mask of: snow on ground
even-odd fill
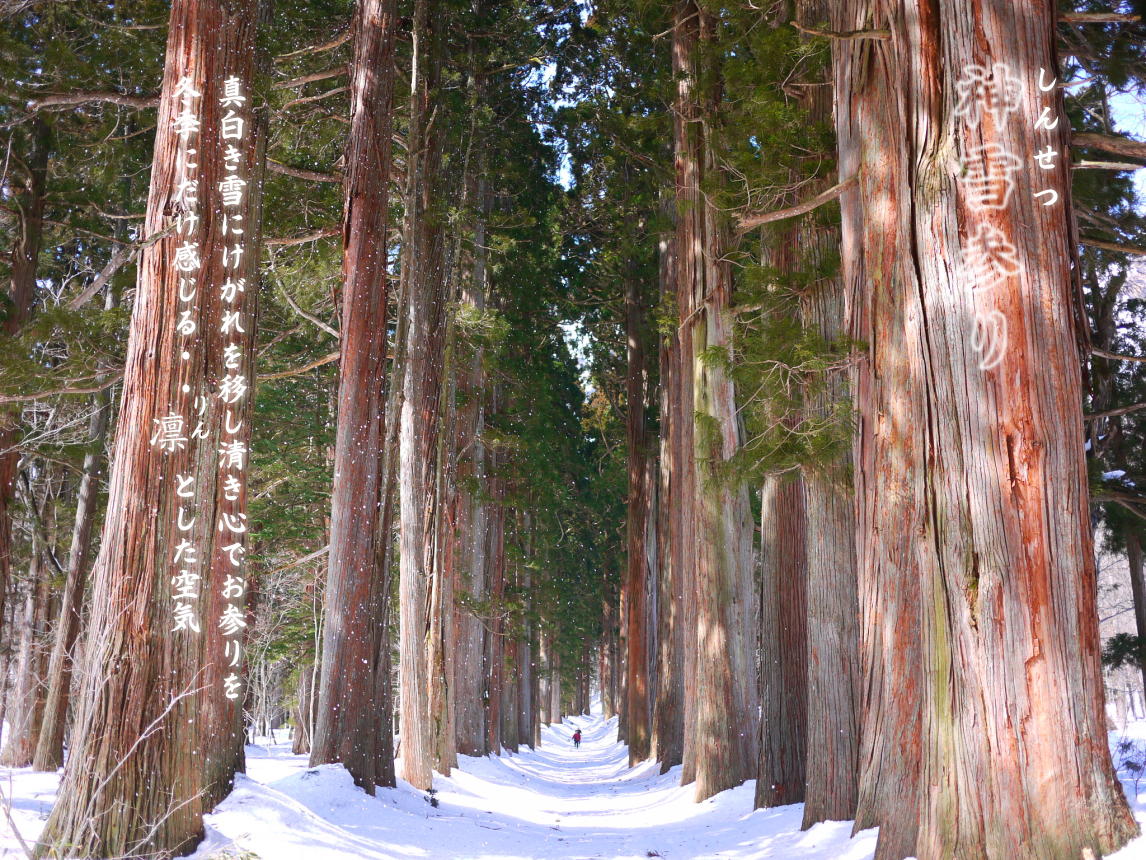
[[[869,860],[873,855],[877,831],[867,830],[850,839],[851,822],[828,822],[801,833],[799,805],[752,811],[753,781],[698,804],[692,803],[692,787],[679,787],[679,767],[662,776],[653,762],[628,769],[626,748],[616,740],[616,722],[594,714],[542,729],[542,745],[535,751],[480,758],[464,757],[450,778],[435,776],[437,808],[430,804],[428,795],[405,783],[371,797],[355,786],[346,771],[336,764],[309,769],[305,757],[291,755],[287,740],[247,747],[247,775],[238,775],[235,790],[207,819],[207,837],[191,860],[307,860],[460,858],[464,860],[530,860],[605,858],[699,858],[803,860]],[[11,816],[29,845],[43,825],[55,796],[58,775],[0,768],[0,791],[12,801]],[[0,821],[0,858],[24,855],[7,825]],[[1108,860],[1146,860],[1146,837],[1141,837]],[[1140,746],[1146,764],[1146,724],[1146,720],[1130,727],[1124,737]],[[1146,830],[1146,781],[1143,777],[1134,810]],[[1117,761],[1138,757],[1138,751],[1116,745],[1124,736],[1111,734]],[[575,727],[583,728],[582,748],[574,749],[570,738]],[[1122,773],[1129,797],[1136,793],[1132,775]]]

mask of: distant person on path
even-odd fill
[[[572,736],[575,748],[579,748],[581,740],[582,734],[580,729],[578,727]]]

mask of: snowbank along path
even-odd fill
[[[653,761],[628,769],[626,746],[617,742],[617,723],[596,715],[576,717],[543,729],[539,749],[482,758],[461,757],[461,766],[449,777],[435,776],[436,808],[428,802],[428,795],[404,783],[395,790],[380,789],[373,799],[352,785],[348,774],[338,765],[309,769],[302,758],[288,755],[284,748],[248,748],[248,777],[241,777],[233,794],[208,818],[209,838],[193,857],[201,860],[246,849],[267,860],[347,858],[546,858],[757,858],[865,860],[874,854],[875,830],[850,839],[850,822],[831,822],[800,833],[801,806],[752,811],[752,782],[695,805],[691,787],[679,787],[679,768],[662,775]],[[578,726],[583,732],[581,747],[575,750],[570,736]]]
[[[463,860],[561,860],[660,858],[704,858],[798,860],[869,860],[874,852],[877,831],[869,829],[850,839],[851,822],[828,822],[801,833],[801,805],[752,811],[754,784],[750,782],[696,805],[691,786],[679,786],[680,768],[661,774],[653,761],[628,769],[626,747],[618,742],[616,721],[594,716],[575,717],[543,730],[539,749],[482,758],[461,757],[461,766],[449,777],[435,776],[435,799],[405,783],[371,797],[356,787],[338,764],[309,769],[306,757],[290,755],[289,741],[247,747],[248,776],[239,775],[234,792],[207,819],[207,838],[192,857],[196,860],[312,860],[459,858]],[[55,798],[59,775],[0,769],[0,781],[14,821],[27,844],[34,843]],[[26,856],[9,827],[0,822],[0,858]],[[1146,836],[1113,855],[1109,860],[1146,860]],[[1146,724],[1135,724],[1133,738],[1146,755]],[[1146,805],[1132,800],[1139,822],[1146,824]],[[579,726],[584,734],[580,749],[574,749],[570,736]],[[1132,799],[1137,791],[1132,777],[1122,779]]]

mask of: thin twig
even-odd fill
[[[340,340],[340,335],[337,330],[312,315],[301,309],[289,294],[284,290],[280,291],[290,307],[300,316],[313,324],[336,339]]]

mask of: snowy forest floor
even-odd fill
[[[234,792],[207,819],[207,836],[192,860],[292,860],[462,858],[469,860],[524,858],[649,858],[778,858],[797,860],[867,860],[873,856],[877,831],[867,830],[850,839],[851,822],[828,822],[801,833],[801,805],[752,811],[754,783],[750,782],[696,805],[690,787],[679,787],[679,767],[662,776],[652,761],[628,769],[626,747],[617,741],[617,722],[595,715],[570,718],[563,724],[542,728],[542,745],[534,751],[481,758],[461,757],[461,767],[450,777],[435,776],[437,808],[430,805],[428,794],[403,783],[372,798],[354,786],[341,765],[308,768],[306,756],[293,756],[284,731],[276,743],[247,746],[247,775],[238,775]],[[54,801],[59,775],[0,769],[0,785],[14,821],[26,843],[33,843]],[[1116,762],[1146,754],[1146,720],[1112,736]],[[0,858],[25,856],[7,821],[0,822]],[[1146,837],[1141,837],[1108,860],[1146,860]],[[1146,779],[1141,779],[1135,813],[1146,831]],[[584,732],[580,750],[573,747],[570,735],[577,726]],[[1129,797],[1136,793],[1133,777],[1121,771]],[[1137,745],[1138,752],[1116,746],[1124,736]]]

